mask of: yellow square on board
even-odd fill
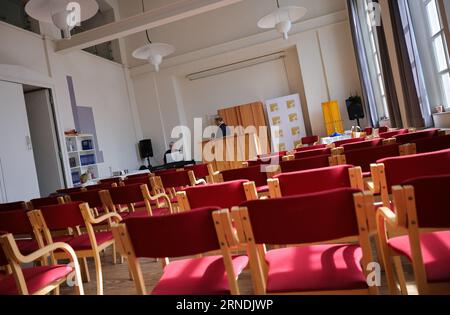
[[[296,104],[295,106],[295,102],[294,100],[290,100],[288,101],[287,102],[287,108],[290,109],[295,108]]]
[[[284,143],[280,143],[282,144],[279,144],[279,151],[286,151],[286,145]]]
[[[281,117],[277,116],[278,117],[273,117],[272,119],[273,125],[280,125],[281,123]]]
[[[300,146],[301,146],[302,143],[300,139],[299,141],[295,141],[294,143],[294,147],[296,148]]]
[[[300,134],[300,128],[298,127],[293,127],[292,129],[291,127],[291,132],[293,136],[295,136],[299,134]]]
[[[280,138],[284,137],[284,131],[281,129],[279,129],[275,131],[275,137]]]
[[[275,112],[279,110],[279,108],[278,104],[270,104],[270,107],[269,105],[271,112]]]
[[[298,120],[297,114],[295,112],[294,114],[290,114],[289,117],[290,122],[293,122]]]

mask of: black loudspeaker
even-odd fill
[[[346,104],[349,117],[349,120],[357,120],[359,126],[359,119],[363,119],[365,116],[361,98],[357,96],[353,96],[346,100]]]
[[[144,159],[151,157],[153,157],[153,152],[152,143],[150,139],[144,139],[139,142],[139,146],[141,158]]]

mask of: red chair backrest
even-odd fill
[[[404,185],[412,185],[414,188],[415,199],[419,228],[450,228],[450,213],[449,209],[450,201],[450,174],[446,175],[432,176],[412,179],[401,183]]]
[[[27,210],[27,207],[25,202],[23,201],[16,201],[18,202],[14,202],[8,203],[0,204],[0,211],[4,211],[17,210]]]
[[[302,151],[294,153],[295,159],[300,159],[318,156],[325,155],[330,155],[331,153],[331,149],[329,148],[323,148],[321,149],[317,149],[306,151]]]
[[[190,187],[185,190],[191,209],[206,207],[210,207],[231,208],[240,204],[246,200],[245,191],[243,185],[248,180],[237,180],[237,181],[215,184]]]
[[[185,167],[185,170],[192,170],[194,173],[196,178],[199,179],[204,179],[208,176],[209,176],[208,164],[198,164],[194,165]]]
[[[4,211],[0,212],[0,230],[3,231],[7,231],[7,232],[15,235],[26,234],[32,234],[33,232],[32,227],[27,215],[27,211],[21,209],[17,210]]]
[[[373,131],[373,128],[369,127],[367,128],[365,128],[364,131],[366,134],[366,136],[368,136],[372,135]]]
[[[160,176],[164,174],[175,173],[179,171],[178,169],[174,168],[173,169],[163,170],[155,171],[155,175],[158,176]]]
[[[377,160],[389,157],[399,156],[399,144],[392,144],[390,145],[386,145],[349,151],[350,152],[345,152],[345,154],[347,164],[353,165],[361,167],[363,172],[370,172],[370,164],[375,163]]]
[[[436,151],[443,150],[450,148],[450,135],[447,135],[443,136],[438,136],[430,138],[412,140],[411,143],[414,143],[416,146],[416,152],[419,153],[423,153]]]
[[[395,138],[397,143],[402,144],[410,143],[411,141],[419,139],[428,139],[434,137],[438,135],[440,129],[435,128],[416,132],[398,135],[393,138]]]
[[[114,183],[119,184],[121,181],[122,180],[121,177],[115,177],[113,178],[109,178],[100,180],[99,183],[102,184],[112,184]]]
[[[285,173],[275,176],[279,181],[282,196],[288,196],[313,193],[328,190],[346,187],[351,187],[351,184],[348,170],[354,166],[349,165],[341,165],[311,170],[289,173]]]
[[[223,171],[221,172],[224,182],[228,182],[238,180],[245,180],[254,181],[256,186],[258,187],[267,185],[267,173],[262,171],[260,166],[253,166],[249,167]]]
[[[450,149],[441,151],[412,155],[389,158],[378,160],[377,163],[383,163],[385,167],[385,174],[388,188],[390,192],[391,186],[398,185],[407,180],[418,177],[438,175],[446,174],[450,174]]]
[[[90,190],[107,190],[111,188],[112,187],[112,183],[106,183],[102,184],[98,184],[84,187],[89,191]]]
[[[55,205],[59,203],[58,201],[58,197],[60,196],[48,196],[50,197],[39,198],[33,199],[30,201],[34,208],[34,209],[38,209],[45,206]]]
[[[351,143],[342,145],[343,149],[344,147],[344,152],[347,151],[355,150],[360,149],[382,145],[383,141],[383,139],[379,138],[377,139],[363,141],[355,143]]]
[[[361,138],[354,138],[346,139],[334,142],[335,146],[336,147],[340,147],[345,144],[354,143],[365,141],[365,138],[363,137],[359,137]]]
[[[150,175],[150,173],[141,173],[139,174],[129,175],[128,174],[126,178],[128,179],[143,178],[148,178]]]
[[[204,253],[220,249],[212,216],[212,212],[220,208],[202,208],[177,214],[151,217],[137,218],[124,219],[134,250],[136,257],[156,258],[169,257],[181,257]]]
[[[289,161],[280,161],[280,165],[282,173],[302,171],[303,170],[307,170],[319,168],[328,167],[329,165],[329,159],[330,155],[323,155],[319,156],[316,156],[302,159],[298,159]]]
[[[150,178],[147,174],[147,176],[136,177],[130,178],[125,179],[123,182],[126,186],[130,185],[139,184],[143,184],[150,185]]]
[[[315,150],[320,149],[324,149],[328,146],[325,144],[320,144],[316,145],[310,146],[298,148],[295,149],[295,152],[301,152]]]
[[[83,226],[85,225],[83,217],[79,206],[82,202],[73,202],[65,204],[55,205],[40,208],[46,223],[47,227],[51,230],[64,230],[70,227]]]
[[[319,141],[319,137],[317,136],[306,136],[308,137],[303,137],[301,140],[302,144],[312,145],[313,144]]]
[[[75,192],[79,192],[82,191],[82,187],[76,187],[72,188],[59,189],[55,192],[58,194],[67,194]]]
[[[384,133],[389,131],[389,128],[385,126],[381,127],[380,126],[378,130],[379,134],[381,133]]]
[[[180,171],[162,174],[158,175],[161,179],[164,188],[176,188],[190,186],[191,184],[190,180],[189,175],[188,176],[189,171],[183,170],[184,171]]]
[[[112,200],[115,205],[119,205],[119,204],[123,205],[127,204],[140,202],[144,200],[144,196],[143,196],[141,188],[141,184],[134,184],[130,185],[115,187],[111,188],[108,190]]]
[[[358,227],[354,203],[353,194],[360,191],[350,188],[343,188],[339,189],[317,193],[282,198],[250,201],[240,205],[248,208],[250,220],[254,235],[255,242],[259,244],[269,244],[280,245],[310,243],[321,242],[358,235]]]
[[[83,202],[88,203],[91,208],[98,208],[102,207],[102,202],[100,198],[99,191],[101,190],[88,190],[90,191],[79,192],[69,193],[68,196],[70,196],[72,202]]]
[[[392,138],[398,135],[401,135],[409,133],[409,130],[407,129],[399,129],[401,130],[396,130],[388,132],[381,133],[380,132],[379,137],[385,139]]]

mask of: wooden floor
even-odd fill
[[[101,256],[104,280],[104,295],[132,295],[136,294],[136,290],[134,286],[134,282],[130,279],[127,263],[113,265],[111,252],[107,251]],[[160,277],[162,273],[161,263],[151,259],[143,259],[141,264],[148,292],[150,292]],[[251,271],[247,270],[239,277],[239,284],[242,295],[253,295],[250,272]],[[91,281],[88,283],[84,283],[85,294],[92,295],[96,295],[96,290],[95,271],[93,261],[89,259],[89,265]],[[412,274],[410,264],[404,264],[408,286],[408,293],[412,295],[417,295],[417,290],[412,281]],[[382,275],[382,281],[381,294],[389,294],[384,276]],[[61,287],[61,294],[65,295],[69,295],[73,294],[73,288]]]

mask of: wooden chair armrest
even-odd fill
[[[89,220],[91,224],[99,224],[104,222],[110,219],[113,219],[113,221],[120,222],[122,221],[122,217],[119,214],[115,213],[108,213],[96,218],[90,218],[90,220]]]
[[[196,185],[205,185],[208,183],[203,179],[199,179],[195,181]]]
[[[377,211],[377,217],[378,219],[383,218],[385,222],[387,222],[390,226],[395,227],[397,227],[398,226],[397,221],[397,216],[390,208],[386,207],[379,207]]]
[[[168,195],[164,193],[160,193],[153,196],[150,196],[150,200],[155,201],[157,201],[162,198],[165,199],[165,200],[170,211],[171,214],[172,212],[172,207],[171,200]],[[158,208],[159,206],[159,201],[158,203]]]

